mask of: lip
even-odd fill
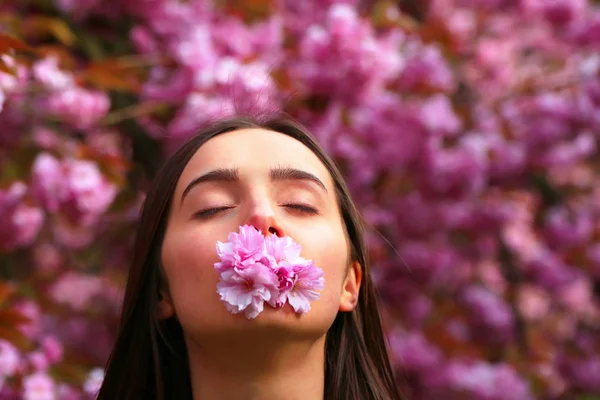
[[[265,303],[264,312],[268,309],[272,310],[274,312],[282,312],[288,314],[288,313],[295,314],[296,314],[293,308],[290,304],[286,302],[283,306],[284,307],[274,307],[270,305]]]

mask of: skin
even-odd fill
[[[194,155],[182,173],[176,187],[162,249],[161,260],[166,281],[158,312],[161,319],[175,317],[182,325],[189,355],[194,400],[231,399],[322,399],[324,386],[324,356],[325,336],[339,311],[351,311],[356,305],[362,276],[360,265],[349,261],[349,246],[337,202],[332,178],[317,156],[301,143],[281,133],[260,129],[243,129],[215,137],[202,146]],[[242,314],[232,315],[224,306],[215,290],[219,277],[213,266],[218,260],[215,249],[216,241],[227,241],[228,234],[244,224],[252,225],[266,234],[289,235],[302,246],[301,256],[313,260],[325,273],[325,287],[307,314],[297,315],[289,305],[276,310],[265,304],[265,310],[253,320],[247,320]],[[237,180],[211,180],[198,183],[186,191],[186,187],[197,178],[218,169],[237,170]],[[286,178],[272,179],[271,169],[289,168],[309,173],[322,183],[324,187],[310,179]]]

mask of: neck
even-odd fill
[[[292,342],[285,338],[271,338],[271,340],[221,340],[208,346],[200,346],[191,340],[187,340],[193,396],[194,400],[275,400],[279,399],[294,400],[323,400],[324,388],[325,336],[316,340],[296,341]]]

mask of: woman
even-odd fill
[[[146,199],[139,224],[130,273],[126,289],[120,329],[98,398],[103,400],[162,399],[226,400],[401,399],[388,358],[374,287],[371,280],[360,218],[340,173],[312,136],[302,127],[291,120],[278,118],[262,122],[239,118],[220,122],[189,140],[164,165]],[[302,256],[312,260],[324,271],[325,286],[307,314],[297,314],[288,306],[276,308],[268,306],[254,319],[230,313],[220,300],[216,290],[218,275],[213,266],[219,260],[214,246],[243,225],[253,226],[265,235],[290,236],[302,246]]]

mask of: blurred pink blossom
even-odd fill
[[[421,117],[425,126],[435,133],[448,134],[453,135],[459,132],[462,127],[462,122],[455,113],[452,108],[452,105],[447,96],[441,94],[431,97],[426,101],[425,101],[421,109]]]
[[[439,368],[443,360],[443,356],[440,350],[430,343],[419,331],[413,332],[399,333],[390,335],[390,344],[393,357],[396,359],[401,371],[423,373],[432,373]]]
[[[81,130],[85,130],[90,128],[106,115],[110,107],[110,101],[107,94],[103,92],[90,90],[78,87],[69,87],[67,89],[51,94],[48,99],[45,109],[49,114],[74,127]]]
[[[86,309],[90,306],[90,302],[103,291],[103,282],[101,278],[91,275],[85,275],[73,272],[66,272],[56,281],[49,290],[49,294],[54,300],[60,304],[67,305],[76,311],[82,311]]]
[[[571,385],[578,389],[595,393],[600,392],[600,358],[596,355],[591,355],[588,357],[579,359],[577,358],[566,359],[561,361],[561,370],[567,377],[571,381]]]
[[[93,241],[96,234],[92,226],[83,226],[80,224],[75,223],[65,218],[58,218],[53,225],[53,236],[57,243],[71,249],[81,249],[89,245]]]
[[[11,343],[4,339],[0,339],[0,391],[2,387],[5,378],[10,377],[16,373],[20,362],[20,356],[18,351]]]
[[[446,92],[450,92],[455,88],[455,84],[452,72],[443,57],[440,48],[434,44],[426,45],[422,45],[415,42],[411,42],[407,44],[404,52],[405,58],[405,65],[399,78],[399,84],[401,89],[410,91],[429,88],[440,90]]]
[[[55,57],[47,57],[33,64],[32,70],[35,78],[49,89],[58,91],[67,89],[73,86],[74,82],[72,75],[66,72],[62,71],[58,68],[58,59]]]
[[[97,164],[91,161],[67,159],[60,161],[48,153],[40,153],[35,161],[32,170],[33,192],[49,211],[55,212],[61,209],[66,214],[77,220],[79,220],[84,224],[88,224],[108,209],[117,194],[117,188],[103,176]]]
[[[49,273],[56,272],[63,262],[63,258],[59,251],[54,244],[47,243],[41,243],[35,247],[33,251],[33,255],[36,265],[40,272]]]
[[[468,397],[484,400],[528,400],[534,398],[527,383],[509,365],[503,364],[495,365],[482,362],[469,362],[453,361],[447,367],[444,374],[445,388],[450,391],[446,393],[445,398],[458,398],[462,394]]]
[[[470,321],[472,325],[474,335],[478,336],[481,340],[495,342],[505,343],[513,340],[514,330],[514,319],[512,311],[509,305],[505,302],[503,298],[482,287],[476,286],[471,286],[464,291],[461,297],[463,303],[467,309],[467,317]]]
[[[59,341],[57,337],[51,335],[43,337],[41,341],[41,346],[45,355],[50,363],[56,363],[60,362],[63,358],[64,349],[63,344]]]
[[[327,12],[324,25],[314,24],[307,28],[299,44],[299,59],[293,61],[290,66],[293,75],[304,89],[319,94],[328,94],[346,103],[352,103],[380,88],[396,76],[401,70],[404,62],[400,54],[393,50],[399,46],[404,38],[400,31],[394,31],[382,36],[377,36],[366,21],[364,21],[354,8],[346,4],[338,3],[332,5]],[[352,85],[346,84],[351,79]]]
[[[577,315],[591,315],[594,309],[593,281],[585,277],[581,277],[566,285],[559,290],[557,294],[559,302],[571,312]]]
[[[58,399],[63,400],[81,400],[82,398],[81,392],[74,387],[68,384],[60,383],[57,387],[56,391]]]
[[[551,298],[549,294],[542,289],[532,285],[523,285],[519,291],[517,305],[521,316],[526,319],[532,321],[536,321],[541,319],[547,315],[550,310],[551,302]]]
[[[32,368],[36,372],[44,372],[49,368],[50,363],[46,356],[43,352],[39,351],[35,351],[27,354],[27,359]]]
[[[35,302],[31,300],[22,300],[16,304],[16,309],[28,319],[29,321],[18,324],[17,327],[24,335],[30,339],[34,339],[40,334],[41,330],[41,318],[42,316],[40,306]]]
[[[91,396],[95,396],[99,390],[104,379],[104,371],[100,368],[93,368],[89,373],[85,382],[84,381],[83,389],[85,393]]]
[[[38,207],[30,207],[26,201],[27,186],[21,182],[15,182],[6,190],[0,190],[0,218],[4,223],[0,226],[0,249],[8,250],[31,245],[35,240],[41,228],[44,221],[44,215]]]
[[[55,384],[50,376],[43,372],[37,372],[28,376],[23,379],[23,400],[53,400],[57,399],[55,389]]]

